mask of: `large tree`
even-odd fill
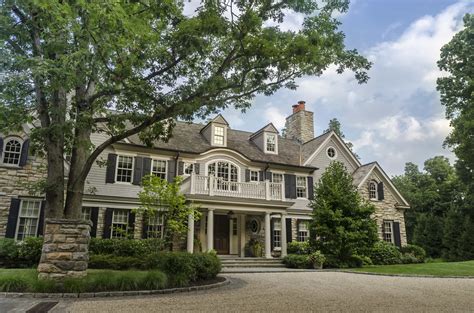
[[[98,1],[4,0],[0,8],[0,53],[2,78],[0,82],[0,130],[7,132],[27,121],[38,120],[31,134],[37,153],[43,153],[47,159],[46,198],[46,216],[73,218],[80,216],[84,184],[91,167],[106,147],[136,133],[149,146],[155,139],[165,139],[173,126],[172,119],[192,120],[231,106],[242,109],[248,108],[256,94],[270,95],[282,87],[296,89],[296,79],[305,75],[319,75],[332,64],[338,65],[338,71],[352,70],[360,83],[365,82],[370,63],[354,50],[345,50],[344,34],[338,30],[339,21],[332,17],[335,11],[343,12],[348,9],[348,0],[312,1],[308,0],[256,1],[203,1],[193,14],[185,15],[183,0],[143,1],[108,0]],[[287,14],[301,13],[306,16],[299,31],[285,31],[280,28]],[[91,143],[91,134],[95,132],[105,133],[109,138],[97,147]],[[66,179],[65,156],[69,156],[68,173]]]

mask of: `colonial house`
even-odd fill
[[[363,197],[375,205],[376,211],[373,217],[377,223],[380,238],[399,246],[406,244],[404,211],[410,207],[378,163],[361,164],[339,136],[331,131],[314,138],[313,113],[305,110],[305,101],[292,106],[293,112],[287,118],[284,136],[270,123],[254,133],[233,129],[222,115],[218,115],[207,124],[177,122],[169,142],[157,141],[152,149],[143,145],[137,135],[108,147],[99,158],[107,161],[105,166],[94,165],[89,174],[84,192],[83,218],[93,221],[91,236],[106,238],[119,238],[123,237],[144,238],[160,236],[163,222],[161,215],[145,218],[134,210],[139,204],[137,194],[140,190],[141,177],[152,174],[171,181],[178,175],[183,176],[182,192],[202,210],[202,219],[194,221],[190,216],[186,248],[189,252],[215,249],[218,254],[246,257],[250,240],[261,243],[266,258],[286,255],[288,242],[309,240],[308,222],[312,216],[308,203],[314,197],[313,187],[331,161],[341,161],[353,176],[355,184]],[[20,240],[29,236],[38,236],[42,234],[43,207],[41,194],[32,195],[24,185],[40,180],[44,173],[44,163],[40,158],[28,154],[28,128],[23,133],[0,136],[0,235]],[[94,133],[93,144],[99,144],[107,139],[105,134]]]

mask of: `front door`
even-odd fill
[[[218,254],[229,254],[229,217],[226,215],[215,215],[214,228],[214,247]]]

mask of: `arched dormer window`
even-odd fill
[[[377,183],[375,181],[371,181],[369,184],[369,198],[372,200],[378,200],[377,193]]]
[[[19,139],[15,138],[8,138],[6,139],[5,140],[4,147],[4,151],[2,160],[3,164],[14,165],[20,165],[21,154],[22,150],[22,143]]]

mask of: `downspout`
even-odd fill
[[[178,161],[180,156],[180,152],[178,151],[175,158],[175,177],[178,176]]]
[[[263,180],[266,180],[267,176],[267,174],[266,174],[270,166],[269,167],[269,163],[266,163],[266,168],[265,166],[264,171],[265,179]]]

